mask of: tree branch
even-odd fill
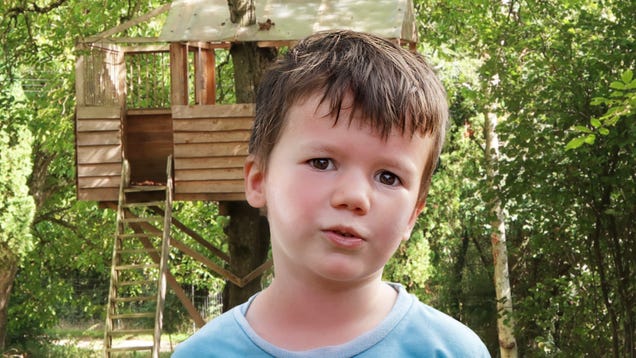
[[[14,7],[7,10],[6,15],[8,17],[16,17],[21,14],[32,13],[44,14],[49,12],[63,5],[67,0],[56,0],[45,6],[40,6],[35,2],[23,4],[24,5]]]

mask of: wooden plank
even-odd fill
[[[226,279],[239,286],[242,286],[240,278],[230,271],[225,269],[208,258],[200,253],[181,242],[173,238],[171,241],[172,246],[173,246],[194,259],[222,277]]]
[[[218,157],[196,158],[175,158],[174,160],[175,170],[186,169],[202,169],[225,168],[243,168],[247,156],[232,156],[230,157]]]
[[[172,108],[173,118],[205,118],[228,117],[253,117],[255,112],[255,105],[251,103],[245,103],[243,104],[225,104],[188,106],[186,105],[173,105]]]
[[[77,119],[104,119],[108,118],[113,119],[119,119],[121,115],[121,110],[119,106],[77,106]]]
[[[103,131],[119,131],[121,123],[118,119],[100,119],[82,120],[78,119],[76,123],[77,123],[77,132]]]
[[[126,69],[125,54],[117,45],[117,51],[110,55],[113,59],[115,74],[115,86],[114,90],[117,97],[117,102],[120,106],[120,114],[122,109],[125,107],[126,99]]]
[[[300,41],[296,40],[278,40],[276,41],[257,41],[257,46],[261,48],[268,47],[273,47],[278,48],[283,47],[287,47],[291,48],[295,46]]]
[[[216,181],[175,181],[175,192],[178,193],[244,193],[244,180],[218,180]]]
[[[148,108],[144,109],[127,109],[126,112],[127,116],[146,116],[153,115],[160,116],[162,115],[167,117],[170,118],[171,112],[172,111],[168,108]]]
[[[121,175],[121,163],[110,163],[104,164],[101,163],[97,164],[82,164],[78,165],[77,169],[77,173],[78,177],[101,176],[110,176]]]
[[[120,175],[115,176],[105,177],[82,177],[78,178],[78,188],[119,188],[121,179]]]
[[[165,44],[150,44],[146,45],[140,45],[124,46],[120,49],[126,54],[147,53],[165,53],[169,52],[169,45]],[[130,43],[135,43],[134,41]]]
[[[119,189],[117,188],[78,188],[77,192],[77,196],[78,200],[89,201],[118,201]]]
[[[173,197],[178,201],[245,201],[245,193],[184,193],[180,194],[178,193]]]
[[[179,181],[183,181],[214,180],[225,180],[232,179],[241,180],[244,176],[243,172],[243,168],[229,168],[225,169],[202,169],[180,170],[175,170],[175,180]]]
[[[83,42],[95,42],[100,40],[111,36],[152,18],[169,10],[171,6],[171,2],[170,2],[152,10],[140,16],[127,21],[119,25],[102,32],[94,36],[88,38]]]
[[[204,143],[184,144],[174,145],[174,154],[175,158],[192,157],[205,157],[228,156],[246,156],[248,153],[248,144],[244,142],[229,142],[225,143]]]
[[[120,146],[87,146],[83,147],[78,147],[77,152],[77,158],[78,164],[101,163],[119,163],[122,159],[121,150]]]
[[[121,143],[121,137],[119,131],[102,131],[100,132],[78,132],[76,136],[78,146],[97,145],[117,145]]]
[[[124,44],[137,43],[135,44],[144,43],[157,43],[162,41],[155,37],[146,37],[136,36],[134,37],[112,37],[106,40],[105,39],[101,39],[94,37],[87,38],[87,40],[93,40],[95,44],[102,44],[107,42],[109,43]]]
[[[79,55],[76,61],[75,72],[76,77],[75,81],[76,101],[76,116],[77,114],[77,109],[81,107],[85,106],[86,102],[85,97],[85,84],[86,62],[87,54]],[[77,46],[78,51],[84,46]]]
[[[178,119],[176,117],[173,121],[173,127],[175,132],[192,131],[221,131],[244,130],[251,130],[253,123],[253,119],[249,117],[238,117],[236,118],[209,118],[203,119],[199,118],[193,119]]]
[[[174,144],[202,143],[229,142],[248,142],[251,132],[248,130],[238,130],[236,131],[222,131],[206,132],[202,131],[196,132],[174,132]]]
[[[208,241],[200,235],[182,223],[176,218],[172,217],[172,224],[181,230],[181,231],[189,236],[207,249],[216,256],[227,263],[230,263],[230,256],[220,249],[213,245]],[[158,208],[152,208],[153,212],[157,213]]]

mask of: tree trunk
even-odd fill
[[[506,243],[505,214],[502,208],[500,200],[496,194],[491,204],[491,210],[494,218],[491,223],[492,231],[491,235],[494,269],[494,276],[498,314],[497,325],[501,358],[518,357],[516,341],[514,335],[514,322],[512,316],[513,309],[508,266],[508,256]],[[499,159],[499,141],[495,130],[497,123],[497,114],[490,112],[485,115],[485,131],[486,151],[485,155],[488,179],[492,188],[496,191],[497,185],[495,181],[498,173],[497,168],[497,163]]]
[[[6,245],[6,243],[1,243],[0,246],[0,352],[4,352],[7,331],[8,317],[8,308],[10,295],[18,268],[18,259],[15,255]]]
[[[266,219],[259,214],[259,210],[252,208],[245,202],[222,202],[221,206],[231,218],[226,231],[229,241],[230,265],[232,271],[240,277],[243,277],[266,261],[269,244],[269,229]],[[230,50],[234,68],[235,91],[237,103],[253,103],[255,99],[255,89],[263,73],[276,58],[276,49],[270,48],[260,48],[254,43],[234,43]],[[224,311],[244,302],[251,296],[261,289],[260,276],[241,288],[231,283],[226,284],[223,297]],[[253,0],[228,0],[228,4],[232,21],[247,26],[255,24],[255,10]]]
[[[269,229],[266,218],[259,215],[259,210],[251,207],[244,201],[223,203],[224,208],[231,219],[226,231],[229,241],[230,263],[232,271],[239,277],[243,277],[266,261],[269,245]],[[260,276],[244,286],[240,287],[230,282],[226,284],[223,297],[224,312],[244,302],[261,289]]]

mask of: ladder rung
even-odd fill
[[[159,264],[131,264],[127,265],[121,265],[115,266],[115,270],[119,271],[128,270],[138,269],[155,268],[159,268]]]
[[[156,296],[137,296],[133,297],[115,297],[110,299],[114,302],[129,302],[150,301],[156,301]]]
[[[123,222],[129,223],[130,222],[142,222],[159,221],[163,220],[163,216],[150,216],[146,217],[135,217],[123,218]]]
[[[156,237],[161,235],[161,233],[157,233],[147,232],[145,233],[123,234],[118,234],[117,237],[125,239],[128,238],[139,238]]]
[[[130,286],[139,285],[155,285],[158,283],[155,281],[140,280],[136,281],[127,281],[117,282],[116,285],[118,287]]]
[[[137,192],[161,191],[165,191],[166,187],[165,185],[158,185],[154,186],[131,186],[128,188],[124,188],[124,192],[128,193]]]
[[[159,250],[152,248],[147,248],[149,249],[143,248],[139,248],[141,249],[122,249],[117,251],[117,253],[122,254],[134,254],[153,253],[157,253],[160,251]]]
[[[143,318],[154,318],[156,313],[152,312],[138,312],[140,313],[135,313],[115,314],[110,316],[110,319],[124,319]]]
[[[147,345],[149,346],[127,346],[117,347],[107,348],[106,351],[109,352],[116,352],[137,351],[146,350],[150,350],[154,347],[151,345]]]
[[[140,334],[154,334],[154,330],[152,329],[119,329],[117,330],[112,330],[108,333],[111,335],[115,335]]]
[[[126,208],[137,207],[159,206],[162,205],[166,202],[162,201],[150,201],[148,202],[131,202],[121,205]]]

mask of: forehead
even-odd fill
[[[364,113],[364,109],[357,103],[355,103],[352,93],[347,93],[341,98],[336,100],[325,97],[323,91],[315,91],[298,99],[288,107],[284,116],[281,130],[285,129],[289,122],[300,116],[304,118],[311,117],[315,119],[322,119],[328,121],[332,121],[334,127],[338,124],[345,124],[347,127],[359,130],[369,131],[385,140],[392,136],[399,134],[411,137],[422,134],[420,130],[414,130],[408,122],[405,129],[402,123],[395,123],[386,118],[373,118],[379,114],[375,113]],[[391,130],[386,130],[388,126]]]

